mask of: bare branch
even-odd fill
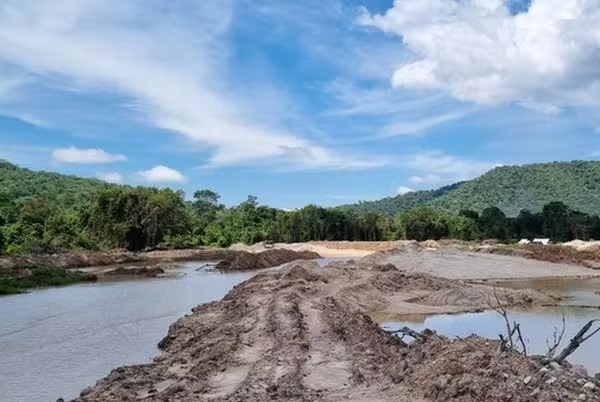
[[[403,328],[396,330],[384,330],[390,334],[398,336],[398,334],[401,334],[401,339],[405,336],[409,336],[415,339],[420,340],[426,340],[430,337],[422,333],[417,332],[407,327],[403,327]]]
[[[588,322],[575,336],[560,354],[553,361],[560,363],[573,353],[574,351],[578,349],[581,344],[589,339],[594,335],[600,331],[600,327],[596,329],[586,336],[588,332],[596,322],[600,322],[600,319],[596,319]]]
[[[559,335],[559,331],[558,327],[554,327],[553,338],[553,343],[554,344],[550,345],[547,339],[546,343],[548,346],[548,351],[546,355],[547,359],[552,359],[561,343],[565,333],[566,328],[566,324],[564,312],[563,311],[562,318],[562,327]]]

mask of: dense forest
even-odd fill
[[[211,190],[199,190],[189,199],[179,190],[111,185],[100,181],[18,168],[6,162],[0,162],[0,254],[18,254],[34,252],[58,252],[68,250],[104,250],[118,248],[141,250],[154,247],[179,248],[206,246],[228,246],[236,242],[251,243],[266,240],[281,242],[300,242],[312,240],[377,240],[414,239],[418,240],[448,238],[471,240],[487,238],[510,240],[544,236],[557,241],[600,238],[600,218],[573,210],[561,202],[549,202],[537,213],[522,209],[516,217],[509,217],[497,206],[488,207],[480,211],[464,209],[455,214],[429,206],[416,206],[394,216],[374,211],[359,212],[338,208],[324,208],[312,205],[293,211],[284,211],[259,204],[256,197],[250,196],[237,206],[227,208],[219,202],[219,195]],[[450,187],[441,192],[456,190]]]
[[[480,213],[489,206],[499,207],[508,217],[516,217],[523,208],[536,213],[542,211],[544,205],[554,201],[562,201],[572,209],[594,215],[600,214],[600,161],[575,161],[573,162],[564,162],[498,167],[475,179],[436,190],[412,192],[394,197],[390,197],[377,201],[366,202],[340,207],[345,210],[351,210],[359,213],[375,211],[392,216],[412,208],[426,205],[456,214],[463,210],[473,210]]]

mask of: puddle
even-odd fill
[[[566,320],[566,332],[560,349],[565,346],[569,341],[585,324],[591,320],[600,318],[600,310],[586,309],[571,307],[567,308],[544,308],[528,312],[513,312],[509,313],[509,319],[520,323],[529,354],[545,354],[547,350],[546,340],[552,340],[552,335],[555,327],[561,327],[563,312]],[[490,312],[427,316],[412,315],[385,321],[381,324],[387,329],[397,329],[407,326],[414,330],[421,331],[427,328],[434,330],[441,334],[452,337],[464,337],[474,334],[493,339],[498,339],[498,335],[505,332],[505,323],[502,317],[496,312]],[[592,375],[600,370],[600,334],[597,334],[580,347],[568,360],[572,363],[584,365]]]
[[[565,298],[560,307],[542,307],[531,310],[510,312],[509,320],[519,322],[530,354],[544,354],[548,351],[547,340],[551,340],[555,327],[562,327],[562,316],[566,321],[566,332],[560,349],[565,346],[569,341],[585,324],[594,319],[600,319],[600,295],[596,293],[600,288],[600,278],[539,278],[485,282],[486,285],[516,289],[534,289],[561,295]],[[457,337],[464,337],[474,334],[498,340],[498,335],[505,332],[505,322],[497,312],[489,312],[426,316],[422,315],[415,315],[396,317],[373,317],[386,328],[395,329],[407,326],[418,331],[428,328],[446,336]],[[593,374],[600,371],[600,333],[589,340],[568,359],[571,363],[582,364]]]
[[[600,306],[600,278],[551,278],[545,279],[512,280],[491,282],[485,284],[516,289],[532,289],[551,292],[559,294],[568,298],[562,304],[573,306]]]

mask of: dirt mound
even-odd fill
[[[156,266],[131,266],[129,267],[119,267],[102,273],[103,276],[134,276],[155,277],[165,273],[165,269],[167,269],[170,267]]]
[[[480,253],[499,255],[510,256],[514,256],[528,258],[534,258],[534,253],[523,247],[514,247],[498,245],[494,246],[490,245],[481,245],[470,250],[472,251]]]
[[[422,247],[430,249],[439,249],[441,246],[437,241],[433,240],[427,240],[420,243]]]
[[[462,283],[392,270],[386,271],[366,269],[356,265],[334,266],[323,269],[308,261],[300,261],[275,271],[263,272],[235,287],[220,301],[199,306],[171,326],[168,335],[159,343],[164,352],[148,364],[115,369],[105,378],[83,392],[76,402],[115,402],[144,400],[148,402],[181,401],[251,402],[268,401],[300,402],[319,401],[326,402],[355,401],[399,402],[508,400],[519,401],[575,400],[584,392],[588,400],[600,400],[591,388],[584,390],[566,368],[562,378],[549,385],[542,376],[525,386],[523,377],[538,375],[540,366],[533,360],[507,353],[500,355],[496,342],[473,339],[454,341],[432,335],[425,341],[413,342],[410,346],[385,331],[367,315],[390,306],[401,312],[412,307],[408,299],[416,294],[422,295],[447,288],[475,289]],[[536,390],[541,389],[529,399],[522,399]]]
[[[376,252],[366,256],[359,259],[358,262],[361,266],[367,267],[375,265],[385,265],[389,257],[404,253],[420,252],[425,249],[421,244],[415,241],[407,242],[401,245],[399,245],[395,248]]]
[[[512,352],[499,353],[499,342],[473,336],[463,340],[451,340],[429,333],[426,339],[414,342],[404,351],[405,359],[399,362],[394,369],[398,380],[408,383],[424,397],[434,401],[454,401],[469,402],[492,401],[511,401],[520,402],[543,401],[600,400],[600,397],[592,380],[580,377],[568,368],[547,369],[540,362]]]
[[[583,251],[600,252],[600,241],[592,241],[572,240],[574,241],[564,243],[561,245],[574,248],[579,251]]]
[[[462,306],[467,306],[476,309],[488,309],[492,306],[497,306],[499,300],[501,305],[512,306],[524,306],[550,304],[556,301],[552,297],[530,289],[522,290],[498,290],[485,286],[482,287],[470,285],[466,285],[447,288],[433,292],[424,297],[412,301],[432,306],[443,306],[447,305]]]
[[[231,251],[227,257],[216,265],[216,269],[223,270],[247,270],[268,268],[278,266],[296,260],[308,260],[321,258],[318,254],[310,251],[295,251],[284,249],[273,249],[255,253],[240,251]]]
[[[568,263],[581,265],[585,265],[590,262],[600,262],[600,252],[593,249],[578,250],[573,248],[555,245],[548,246],[536,245],[528,245],[523,248],[529,253],[529,258],[545,261],[559,263]]]

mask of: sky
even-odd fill
[[[98,178],[109,182],[183,189],[190,198],[195,190],[209,188],[218,192],[227,206],[239,203],[252,193],[263,203],[282,208],[297,208],[309,203],[331,206],[433,188],[475,177],[499,165],[600,158],[600,1],[593,0],[251,0],[1,0],[0,5],[0,157],[24,167]]]

